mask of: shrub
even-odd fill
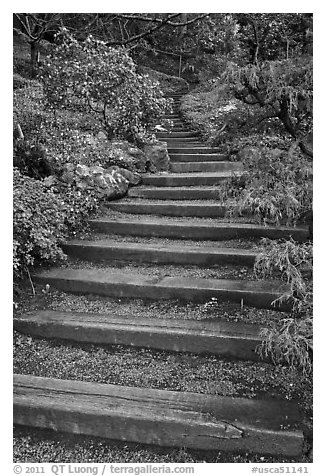
[[[290,285],[289,292],[281,296],[274,302],[286,301],[290,302],[292,306],[291,316],[268,328],[264,328],[261,334],[263,341],[258,350],[261,355],[270,355],[275,363],[285,361],[292,367],[299,366],[306,375],[311,372],[312,365],[311,361],[312,351],[312,281],[312,243],[296,243],[293,239],[275,241],[263,238],[264,251],[257,258],[255,264],[255,272],[258,277],[267,278],[275,273]]]
[[[292,146],[288,151],[273,149],[248,147],[243,150],[239,157],[242,161],[246,172],[239,178],[234,177],[223,185],[222,196],[224,200],[231,198],[236,200],[236,205],[228,211],[231,215],[251,212],[256,217],[257,221],[263,223],[295,225],[308,215],[312,207],[312,197],[311,162],[306,160],[297,148]],[[241,182],[242,186],[238,187]]]
[[[14,172],[13,208],[14,212],[13,221],[14,243],[14,273],[16,277],[21,276],[28,267],[41,262],[52,262],[63,258],[64,254],[59,246],[59,242],[63,238],[65,229],[64,220],[64,216],[60,199],[40,181],[24,176],[15,167]]]
[[[74,39],[66,29],[62,29],[57,39],[60,43],[46,59],[42,69],[41,78],[43,82],[48,105],[57,110],[63,108],[75,108],[76,104],[87,108],[91,111],[98,122],[102,124],[109,138],[118,137],[131,141],[141,143],[150,137],[151,130],[162,115],[167,104],[157,82],[150,80],[148,76],[137,74],[135,64],[125,49],[107,47],[105,43],[97,40],[90,36],[82,43]]]

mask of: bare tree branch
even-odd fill
[[[180,27],[189,25],[201,19],[209,16],[211,14],[204,14],[197,17],[191,20],[185,22],[181,22],[179,23],[167,21],[167,22],[163,19],[161,19],[153,17],[145,17],[137,15],[120,14],[118,15],[122,18],[126,18],[130,20],[137,20],[147,22],[165,23],[171,26]],[[180,15],[182,14],[178,14],[176,15]]]
[[[167,18],[163,20],[158,24],[148,29],[140,34],[134,36],[126,40],[118,42],[118,41],[107,42],[108,47],[109,46],[116,46],[114,45],[120,46],[124,46],[130,43],[138,40],[143,38],[148,35],[152,34],[155,31],[161,28],[166,24],[168,23],[170,19],[174,18],[180,15],[181,14],[172,14],[167,17]]]

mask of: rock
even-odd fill
[[[57,178],[55,176],[51,175],[51,176],[46,177],[43,182],[44,182],[44,185],[48,187],[52,187],[51,186],[56,184],[57,182]]]
[[[169,167],[170,161],[167,149],[167,143],[163,142],[156,142],[158,143],[144,145],[144,152],[147,157],[156,170],[161,171],[168,171]]]
[[[98,135],[97,133],[97,138],[100,140],[107,140],[107,136],[106,135],[103,131],[99,131]]]
[[[74,172],[68,171],[64,171],[60,178],[62,182],[69,184],[73,183],[74,179],[75,181],[75,176]]]
[[[130,185],[135,185],[139,184],[141,180],[141,175],[136,172],[132,172],[124,168],[123,168],[116,166],[112,166],[107,169],[108,174],[114,171],[121,175],[128,181]]]
[[[136,172],[132,172],[126,169],[122,168],[120,168],[120,172],[122,176],[123,175],[126,180],[128,180],[129,184],[133,186],[133,185],[137,185],[141,182],[141,178],[140,174]]]

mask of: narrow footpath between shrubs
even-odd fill
[[[224,155],[200,142],[196,134],[187,127],[179,116],[179,106],[183,91],[173,93],[174,112],[166,117],[173,121],[172,131],[157,133],[157,137],[167,143],[171,163],[169,172],[142,175],[142,184],[129,190],[128,197],[108,204],[106,216],[89,221],[93,232],[90,238],[65,243],[64,250],[69,256],[68,265],[35,273],[33,281],[53,291],[53,302],[46,308],[19,315],[14,322],[18,344],[15,359],[14,394],[14,418],[17,461],[47,461],[214,462],[304,462],[311,442],[309,404],[305,399],[306,379],[294,371],[261,359],[256,350],[261,342],[260,332],[262,325],[279,318],[287,312],[287,307],[274,309],[272,302],[285,292],[287,285],[278,281],[256,280],[251,270],[259,248],[255,240],[262,237],[274,239],[292,237],[298,241],[306,241],[308,234],[307,228],[265,227],[245,221],[224,218],[225,209],[218,201],[218,184],[243,168],[241,163],[229,162]],[[208,300],[213,304],[213,313],[206,312]],[[36,444],[42,448],[33,454]],[[57,437],[47,430],[57,430]]]

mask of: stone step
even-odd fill
[[[203,172],[221,172],[242,171],[243,167],[242,162],[218,161],[210,161],[204,162],[200,161],[194,162],[191,161],[187,162],[181,162],[171,163],[170,170],[174,173],[180,173]]]
[[[170,140],[171,139],[180,138],[184,139],[195,138],[197,137],[196,133],[193,131],[186,131],[184,132],[158,132],[156,133],[156,137],[161,139],[165,139],[165,138]]]
[[[175,244],[164,244],[155,245],[139,243],[117,242],[109,239],[92,241],[82,240],[72,240],[62,245],[64,252],[73,257],[85,260],[105,262],[112,262],[112,260],[120,260],[136,262],[143,262],[173,264],[197,265],[210,267],[219,264],[219,265],[230,264],[242,266],[253,266],[257,253],[248,250],[227,248],[213,248],[205,245],[197,246],[182,246]]]
[[[260,361],[259,355],[255,350],[262,341],[260,336],[261,327],[254,325],[221,321],[207,321],[148,318],[102,314],[41,310],[29,313],[14,319],[14,328],[18,331],[30,335],[51,339],[62,339],[99,345],[121,345],[155,349],[177,352],[188,352],[198,354],[207,354],[220,355],[226,358],[234,358],[247,360]]]
[[[220,200],[220,190],[216,187],[204,187],[206,186],[198,187],[154,187],[139,186],[128,189],[128,197],[133,197],[153,199],[166,200]]]
[[[64,380],[16,374],[14,378],[14,424],[78,434],[82,434],[138,443],[181,448],[182,447],[208,450],[239,451],[269,455],[302,456],[304,437],[300,426],[301,416],[296,405],[288,401],[263,400],[207,395],[193,393],[131,387],[99,383]]]
[[[182,204],[164,201],[163,203],[155,203],[140,201],[129,201],[127,202],[121,201],[109,202],[106,206],[108,209],[124,213],[137,214],[158,215],[179,217],[183,217],[187,216],[191,217],[225,217],[226,207],[218,204],[196,203],[197,204],[189,203],[182,203]]]
[[[132,217],[120,218],[105,218],[107,217],[89,220],[90,227],[97,232],[109,234],[111,233],[116,234],[136,236],[145,236],[162,237],[193,240],[210,240],[217,241],[244,238],[259,238],[266,237],[272,239],[287,239],[292,236],[293,239],[299,242],[303,242],[307,240],[309,235],[309,230],[305,227],[300,228],[298,227],[294,228],[282,226],[278,227],[252,224],[232,223],[223,223],[210,220],[200,219],[190,219],[180,220],[164,218],[144,217],[141,219]]]
[[[179,147],[175,146],[174,145],[168,148],[170,154],[185,155],[195,155],[202,154],[207,155],[214,154],[223,155],[226,161],[227,156],[223,154],[221,154],[218,148],[205,147],[201,142],[199,145],[192,147],[192,146],[188,144],[184,144]]]
[[[226,154],[216,153],[174,153],[170,151],[173,149],[168,149],[170,159],[174,162],[211,162],[224,161],[228,161],[228,157]],[[194,150],[193,148],[189,150]]]
[[[219,184],[232,176],[232,172],[211,172],[201,173],[192,173],[176,174],[168,173],[159,175],[153,174],[146,174],[142,175],[142,183],[145,185],[151,185],[159,187],[162,186],[186,186],[215,185]]]
[[[251,306],[270,309],[274,308],[272,302],[284,293],[289,291],[289,285],[275,281],[259,281],[216,279],[195,278],[191,277],[153,276],[134,273],[126,273],[122,271],[111,270],[108,268],[92,269],[54,268],[36,273],[32,276],[36,283],[47,284],[62,291],[78,294],[93,294],[121,298],[136,298],[156,300],[161,299],[175,299],[185,302],[206,302],[214,297],[222,301],[236,302]],[[285,311],[289,309],[289,304],[282,302],[276,309]]]

